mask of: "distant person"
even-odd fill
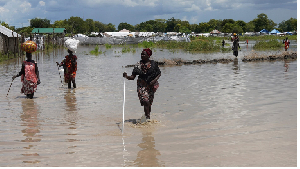
[[[154,94],[159,86],[158,80],[161,75],[161,72],[159,68],[157,63],[154,61],[149,59],[152,54],[152,51],[148,48],[143,50],[141,54],[141,60],[136,64],[134,68],[131,76],[128,76],[126,72],[123,73],[123,77],[124,77],[129,80],[134,80],[137,75],[138,75],[137,85],[137,89],[138,95],[141,105],[142,106],[144,106],[144,111],[146,118],[146,119],[150,119],[151,106],[153,102],[154,96]]]
[[[17,77],[21,76],[21,80],[22,84],[21,93],[24,93],[28,98],[32,99],[37,89],[37,85],[40,84],[39,71],[38,72],[37,61],[36,63],[33,59],[32,61],[32,52],[35,52],[37,48],[37,44],[35,42],[31,41],[26,41],[21,45],[21,49],[26,52],[26,56],[27,60],[25,61],[23,61],[21,71],[16,75],[12,77],[13,80]]]
[[[38,36],[36,40],[37,48],[40,49],[40,41]]]
[[[246,42],[248,46],[248,38],[246,41]]]
[[[64,78],[66,83],[68,83],[68,88],[71,88],[71,83],[73,84],[73,88],[76,88],[76,84],[75,80],[77,68],[77,56],[72,53],[75,53],[77,49],[77,43],[78,45],[79,41],[74,39],[69,39],[65,41],[65,45],[68,49],[68,51],[69,55],[66,55],[64,60],[60,63],[56,62],[58,66],[64,66]]]
[[[238,49],[240,48],[239,43],[239,39],[236,34],[237,33],[234,33],[233,42],[232,51],[233,49],[233,56],[234,54],[237,58],[238,54]]]
[[[290,41],[289,43],[288,37],[286,37],[285,44],[285,50],[286,52],[289,47]]]
[[[222,46],[224,49],[225,42],[224,38],[222,41]]]

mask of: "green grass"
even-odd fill
[[[151,41],[147,42],[148,41],[143,41],[143,42],[138,44],[138,47],[143,48],[153,48],[155,45],[156,44]]]
[[[110,44],[105,44],[106,49],[111,49],[112,47],[112,45]]]
[[[100,53],[100,56],[103,52],[100,50],[99,52],[99,48],[97,44],[96,46],[93,51],[92,49],[90,52],[90,54],[98,56]]]
[[[16,53],[16,57],[14,55],[12,52],[7,53],[9,54],[5,54],[1,52],[0,53],[0,62],[6,61],[11,59],[16,58],[19,56],[19,55],[20,54]]]
[[[127,46],[127,45],[123,47],[121,52],[124,53],[129,53],[130,52],[135,53],[136,51],[136,49],[134,48],[130,48],[130,46]]]
[[[221,50],[221,48],[219,44],[216,44],[212,41],[208,41],[200,40],[196,41],[197,40],[190,42],[183,42],[171,41],[167,42],[165,41],[161,41],[157,42],[155,47],[161,48],[164,49],[170,49],[168,50],[175,49],[182,49],[186,51],[195,51],[212,52],[216,52]]]
[[[281,36],[269,35],[265,35],[263,36],[239,36],[239,39],[244,41],[248,39],[249,40],[263,41],[270,40],[278,39],[282,41],[284,39],[285,39],[287,36],[289,40],[297,40],[297,35],[293,35]]]
[[[256,43],[253,47],[255,50],[265,50],[276,49],[281,48],[285,45],[282,44],[282,42],[278,42],[278,40],[276,39],[271,39],[273,40],[265,41],[261,41]]]

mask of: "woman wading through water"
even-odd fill
[[[68,88],[71,88],[71,81],[73,84],[73,88],[76,88],[75,77],[76,77],[77,65],[77,56],[72,53],[76,53],[77,47],[77,43],[78,45],[79,41],[74,39],[68,39],[65,41],[65,45],[68,49],[68,51],[69,55],[66,55],[64,60],[59,64],[60,63],[56,62],[58,66],[63,66],[64,68],[64,79],[67,84],[68,82]]]
[[[138,75],[137,84],[137,88],[138,96],[142,107],[143,106],[144,106],[144,110],[146,118],[146,119],[150,119],[151,106],[153,102],[154,96],[154,94],[159,86],[158,81],[157,81],[161,75],[161,72],[159,68],[157,63],[154,61],[149,59],[152,54],[152,51],[148,48],[143,50],[141,54],[141,60],[136,64],[134,68],[131,76],[128,76],[126,72],[123,73],[123,77],[124,77],[129,80],[134,80],[136,76],[137,75]]]
[[[37,89],[37,85],[40,84],[39,71],[38,72],[37,61],[36,63],[33,59],[32,61],[32,52],[35,52],[37,47],[36,43],[32,41],[26,41],[21,45],[21,49],[26,52],[26,56],[27,60],[25,61],[23,61],[21,71],[16,75],[12,77],[13,80],[17,77],[21,76],[21,80],[22,84],[21,93],[24,93],[28,98],[32,99]]]

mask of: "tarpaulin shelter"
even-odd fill
[[[282,32],[277,31],[279,30],[274,29],[269,33],[272,34],[277,34]]]
[[[260,33],[264,33],[268,34],[270,32],[268,30],[264,29],[263,28],[260,32]]]

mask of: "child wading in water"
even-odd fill
[[[37,89],[37,85],[40,84],[39,71],[38,72],[37,61],[36,63],[33,59],[32,61],[32,52],[36,51],[37,46],[35,42],[31,41],[26,41],[21,45],[21,49],[26,52],[26,56],[27,60],[25,61],[23,61],[21,71],[16,75],[12,77],[13,81],[16,77],[22,76],[21,77],[22,84],[21,93],[24,93],[28,98],[32,99]]]
[[[71,88],[71,81],[73,84],[73,88],[76,88],[75,77],[76,77],[77,65],[77,56],[72,53],[76,53],[77,45],[80,42],[77,40],[73,39],[69,39],[65,41],[65,45],[68,49],[68,51],[69,55],[65,56],[65,58],[60,64],[57,62],[56,62],[58,66],[63,66],[64,68],[64,79],[67,84],[68,82],[68,88]]]

